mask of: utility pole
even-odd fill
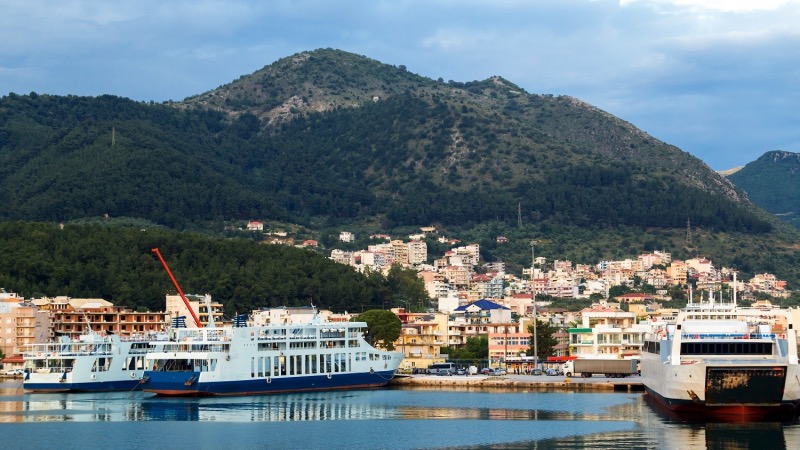
[[[537,369],[539,368],[537,338],[537,321],[538,323],[537,313],[535,285],[535,246],[537,241],[532,239],[530,243],[532,256],[531,275],[531,289],[533,305],[534,330],[533,335],[533,341],[534,361]]]
[[[507,354],[508,340],[508,326],[507,324],[504,328],[505,331],[504,336],[504,354],[503,358],[504,366],[507,373],[508,370],[507,360],[508,352]]]

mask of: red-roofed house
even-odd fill
[[[633,302],[643,303],[653,301],[655,300],[655,297],[649,294],[641,293],[627,293],[613,298],[621,303],[624,302],[630,303]]]

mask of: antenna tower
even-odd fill
[[[686,239],[686,244],[687,246],[691,246],[692,241],[690,220],[691,219],[687,218],[687,222]]]

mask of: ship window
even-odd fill
[[[772,343],[766,342],[705,342],[701,343],[697,342],[685,342],[681,344],[681,353],[684,355],[772,355]]]

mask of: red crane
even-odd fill
[[[198,328],[203,327],[198,317],[192,308],[188,300],[184,294],[177,281],[173,275],[166,262],[162,256],[158,248],[153,248],[152,251],[157,255],[159,259],[177,290],[185,305],[189,311],[193,318]]]

